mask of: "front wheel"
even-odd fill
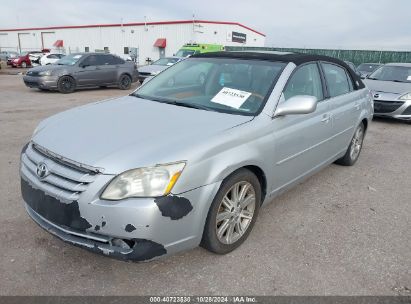
[[[76,85],[75,81],[72,77],[68,76],[63,76],[61,77],[60,77],[57,84],[59,92],[64,93],[72,93],[74,90]]]
[[[119,87],[121,90],[125,90],[130,89],[132,80],[131,80],[130,76],[124,74],[120,76],[119,83]]]
[[[363,143],[365,132],[365,127],[363,122],[361,122],[359,126],[357,128],[355,132],[348,148],[344,156],[336,161],[337,164],[345,166],[350,166],[354,165],[356,161],[357,161],[361,151]]]
[[[22,69],[23,68],[26,68],[27,67],[27,63],[23,61],[21,64]]]
[[[240,169],[225,179],[215,197],[208,213],[201,243],[201,246],[217,254],[225,254],[230,252],[239,246],[245,241],[252,229],[257,218],[261,202],[261,186],[257,177],[250,171],[246,169]]]

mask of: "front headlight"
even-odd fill
[[[411,100],[411,92],[407,93],[403,95],[400,97],[398,98],[401,100]]]
[[[151,167],[133,169],[122,173],[114,178],[108,185],[100,197],[106,200],[119,200],[132,197],[156,197],[169,194],[182,172],[185,166],[185,162],[179,162],[177,163],[158,165]]]
[[[40,76],[50,76],[51,74],[51,70],[47,70],[49,71],[42,71],[37,74]]]

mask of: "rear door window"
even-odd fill
[[[328,63],[321,63],[323,69],[327,87],[330,97],[334,97],[348,93],[353,90],[353,85],[349,83],[351,80],[346,70],[342,67],[334,64]]]

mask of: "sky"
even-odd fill
[[[1,6],[0,29],[31,27],[46,27],[50,26],[95,24],[99,23],[144,22],[145,15],[148,21],[191,20],[194,13],[196,19],[203,20],[226,21],[238,22],[266,34],[266,46],[283,47],[317,48],[396,50],[411,50],[411,0],[268,0],[162,0],[78,0],[62,1],[40,0],[33,1],[25,0],[12,0]]]

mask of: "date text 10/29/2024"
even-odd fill
[[[150,303],[255,303],[257,302],[255,297],[241,296],[154,296],[149,298]]]

